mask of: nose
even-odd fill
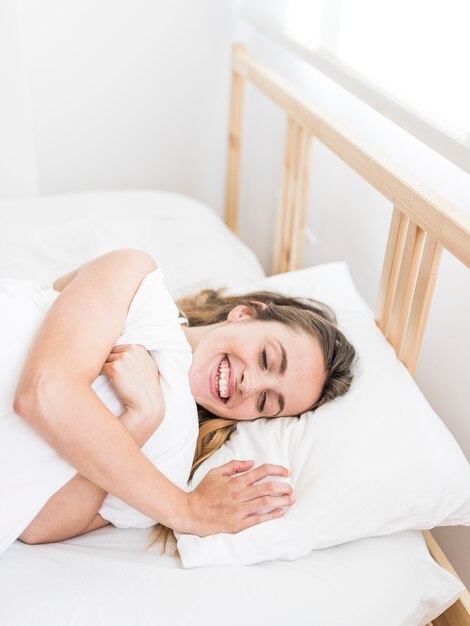
[[[243,397],[247,397],[253,394],[265,389],[268,385],[268,381],[266,380],[266,376],[261,373],[254,373],[246,370],[242,373],[238,387],[240,392]]]

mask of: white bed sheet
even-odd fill
[[[454,600],[462,587],[446,572],[433,563],[419,532],[409,531],[387,537],[367,539],[315,552],[292,562],[274,561],[250,566],[212,567],[184,570],[176,556],[161,556],[154,550],[144,551],[149,536],[143,531],[104,528],[87,535],[56,544],[33,546],[16,543],[0,558],[0,623],[7,626],[204,626],[217,623],[226,626],[255,625],[286,626],[423,626]]]

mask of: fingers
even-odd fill
[[[271,464],[264,464],[248,472],[253,465],[255,461],[251,460],[245,461],[237,460],[233,460],[223,465],[213,469],[210,471],[226,476],[231,476],[237,473],[246,472],[243,477],[239,477],[239,480],[242,480],[244,484],[249,485],[253,484],[269,476],[278,476],[287,477],[289,473],[288,469],[282,466]]]
[[[293,489],[291,485],[287,483],[278,481],[271,481],[251,486],[246,488],[246,500],[253,500],[265,496],[272,495],[274,496],[279,495],[279,496],[283,495],[287,496],[292,495]]]
[[[122,357],[122,353],[116,354],[111,353],[107,356],[106,363],[109,363],[114,362],[121,359]]]
[[[296,501],[293,495],[269,495],[261,497],[249,501],[240,506],[240,510],[243,515],[251,515],[266,509],[272,509],[285,506],[290,506]]]
[[[253,467],[254,463],[254,460],[241,461],[237,460],[233,460],[219,467],[211,470],[225,476],[231,476],[237,473],[246,471]]]
[[[248,485],[252,485],[256,482],[260,481],[268,476],[278,476],[285,477],[289,476],[289,472],[287,468],[279,465],[267,464],[263,464],[253,469],[237,479],[244,483],[242,484]]]
[[[115,346],[109,354],[106,359],[105,363],[111,363],[120,361],[123,359],[127,358],[127,355],[131,356],[131,355],[142,358],[142,356],[152,358],[149,353],[145,347],[139,344],[124,344],[126,345]]]
[[[257,503],[246,507],[244,511],[239,508],[239,517],[237,521],[231,525],[230,533],[236,533],[261,523],[271,520],[281,518],[288,512],[289,508],[293,503],[292,499],[285,497],[274,497],[264,500],[264,504],[267,505],[260,509],[260,502],[263,502],[261,498]]]
[[[145,349],[144,345],[138,344],[121,344],[123,345],[114,346],[110,354],[131,351],[137,347],[137,348],[141,349]]]
[[[107,360],[111,360],[120,358],[122,354],[135,352],[142,351],[148,352],[144,346],[140,344],[124,344],[122,345],[114,346],[107,358]]]
[[[259,523],[280,517],[285,514],[284,507],[290,507],[295,501],[290,484],[276,480],[268,480],[262,483],[258,482],[269,476],[287,477],[289,473],[285,467],[266,463],[253,469],[254,460],[234,460],[210,470],[191,494],[192,523],[198,530],[190,530],[202,536],[216,532],[224,532],[235,533]]]
[[[137,349],[145,350],[147,352],[144,348],[135,344],[127,344],[129,345],[116,346],[107,357],[102,369],[101,373],[109,376],[114,370],[115,365],[119,367],[123,364],[131,364],[135,358],[133,359],[137,354]]]
[[[116,371],[115,366],[111,363],[106,362],[102,368],[100,372],[100,374],[105,376],[111,381],[113,381],[116,375]]]
[[[236,532],[240,531],[264,522],[282,517],[286,514],[286,510],[284,509],[277,508],[269,512],[257,515],[251,515],[245,518],[240,522],[239,527]]]

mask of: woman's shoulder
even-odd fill
[[[180,312],[173,299],[165,283],[163,270],[159,267],[146,275],[139,287],[130,305],[123,330],[118,343],[138,343],[145,346],[149,350],[170,350],[187,351],[187,342],[181,328],[181,321]]]
[[[136,314],[148,313],[152,313],[162,320],[167,318],[171,319],[179,317],[179,311],[165,283],[164,273],[162,267],[157,267],[145,275],[133,298],[129,308],[128,319]]]
[[[54,290],[60,292],[76,277],[80,270],[93,263],[99,262],[104,263],[109,266],[112,271],[114,265],[117,270],[125,267],[127,271],[134,269],[143,276],[147,275],[157,269],[158,265],[151,255],[141,250],[133,249],[117,249],[102,255],[59,277],[52,281],[51,286]],[[116,271],[116,279],[119,279],[120,272]],[[100,267],[99,271],[102,271]]]

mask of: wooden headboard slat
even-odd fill
[[[285,272],[290,256],[290,251],[293,220],[293,213],[296,207],[295,205],[296,187],[298,183],[298,175],[300,155],[299,152],[299,141],[300,128],[292,119],[288,119],[285,145],[284,164],[281,198],[281,203],[278,216],[277,239],[274,262],[274,273]]]
[[[408,238],[410,242],[411,253],[408,266],[406,267],[406,277],[405,286],[398,324],[398,333],[397,335],[398,343],[400,347],[409,323],[409,316],[412,304],[414,300],[417,277],[421,270],[422,253],[426,236],[426,233],[412,222],[410,221],[408,228]]]
[[[432,296],[437,278],[442,250],[442,246],[430,237],[426,235],[421,261],[412,299],[409,317],[403,334],[398,352],[398,356],[412,375],[415,373],[418,357],[431,304]]]
[[[393,211],[378,296],[376,321],[385,336],[395,349],[398,357],[407,367],[412,374],[415,370],[429,312],[440,261],[442,246],[420,228],[396,207]]]
[[[288,117],[284,161],[284,165],[281,200],[281,205],[279,209],[273,270],[274,274],[289,271],[300,266],[303,244],[303,237],[307,205],[307,198],[310,169],[310,160],[312,136],[306,129],[300,126],[292,119]]]
[[[243,78],[235,72],[232,72],[231,100],[230,111],[229,142],[229,149],[226,180],[226,190],[225,221],[228,227],[236,234],[237,230],[240,167],[243,108],[244,82]],[[236,57],[245,51],[245,47],[241,44],[234,44],[232,62],[234,65]]]
[[[403,334],[417,272],[419,259],[417,246],[419,242],[418,237],[419,228],[410,220],[408,220],[402,256],[401,257],[398,277],[394,299],[392,303],[390,323],[388,327],[384,329],[384,334],[388,341],[395,347],[399,346],[400,339]]]
[[[304,232],[307,209],[309,179],[310,177],[310,160],[312,139],[312,135],[304,127],[299,127],[299,175],[297,180],[297,184],[293,214],[292,227],[292,234],[290,250],[290,254],[287,259],[287,272],[297,268],[301,265],[302,256]]]
[[[406,230],[406,219],[398,209],[394,207],[391,220],[381,279],[380,283],[376,308],[376,320],[382,332],[388,327],[392,302],[396,287],[400,265],[400,260],[403,249]]]

